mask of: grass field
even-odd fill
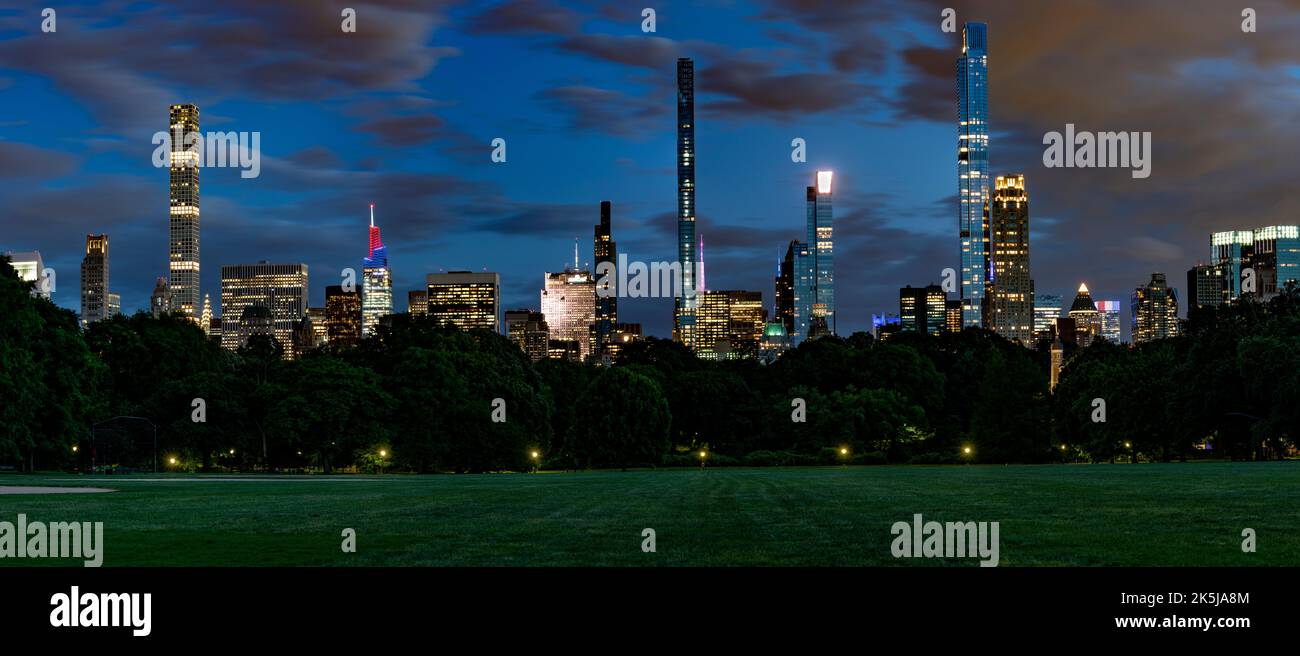
[[[1000,521],[1001,566],[1300,565],[1300,462],[1117,465],[892,467],[679,470],[491,475],[286,477],[120,476],[0,476],[0,486],[91,485],[117,490],[104,494],[0,495],[0,521],[15,522],[19,512],[32,521],[103,521],[105,529],[105,566],[642,566],[792,565],[803,566],[975,566],[974,560],[900,559],[890,557],[890,526],[921,512],[928,521]],[[1258,553],[1241,553],[1241,531],[1248,526],[1258,533]],[[70,560],[2,559],[0,565],[70,565]],[[357,530],[357,553],[341,553],[341,530]],[[657,532],[657,553],[643,553],[641,531],[649,526]]]

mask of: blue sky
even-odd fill
[[[146,307],[155,276],[166,274],[167,172],[151,166],[152,133],[165,129],[169,102],[199,103],[204,130],[259,131],[262,145],[262,176],[243,180],[233,168],[202,170],[202,288],[218,301],[220,265],[266,260],[309,264],[312,305],[366,254],[367,205],[374,201],[393,269],[397,310],[429,271],[490,269],[503,275],[503,307],[537,307],[543,273],[571,261],[575,236],[588,262],[600,200],[611,200],[619,251],[638,261],[671,260],[675,254],[674,89],[676,56],[696,59],[699,231],[705,238],[709,287],[762,291],[770,307],[776,257],[804,232],[803,190],[819,167],[836,170],[837,311],[841,334],[869,328],[871,313],[897,312],[897,287],[938,282],[942,268],[957,267],[955,64],[961,37],[940,31],[940,9],[989,23],[993,172],[1025,172],[1030,194],[1032,271],[1039,292],[1070,295],[1085,280],[1098,299],[1122,299],[1157,270],[1181,288],[1187,268],[1207,257],[1209,232],[1295,222],[1293,135],[1299,23],[1294,2],[1257,2],[1259,33],[1241,32],[1239,10],[1214,2],[815,2],[808,0],[737,2],[233,2],[60,3],[56,34],[41,33],[41,3],[0,8],[0,250],[38,250],[59,273],[58,304],[77,310],[77,273],[87,232],[110,234],[112,286],[128,311]],[[1153,177],[1134,181],[1125,170],[1043,169],[1041,136],[1070,122],[1094,131],[1153,131]],[[620,317],[662,337],[671,331],[671,301],[634,299],[620,303]],[[790,162],[790,141],[799,136],[808,142],[807,164]],[[657,9],[657,33],[641,32],[641,7]],[[357,9],[357,33],[339,30],[344,5]],[[508,162],[490,162],[491,140],[506,138]]]

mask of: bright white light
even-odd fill
[[[817,174],[817,178],[818,194],[831,194],[833,171],[819,171]]]

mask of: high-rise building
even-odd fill
[[[107,297],[107,313],[110,318],[121,314],[121,301],[119,293],[108,292]]]
[[[777,275],[775,279],[775,313],[773,319],[782,323],[787,338],[795,333],[795,311],[794,304],[795,290],[795,257],[800,245],[799,241],[791,241],[788,246],[784,258],[779,260],[777,268]]]
[[[591,354],[591,326],[595,323],[596,301],[596,282],[588,271],[579,269],[576,257],[574,266],[558,273],[545,273],[544,286],[540,293],[541,310],[549,327],[550,339],[580,341],[580,360],[585,361]]]
[[[206,335],[210,336],[211,325],[213,316],[213,312],[211,302],[210,295],[205,293],[199,320],[199,325],[204,331]]]
[[[310,320],[314,336],[313,342],[317,346],[325,345],[329,341],[327,307],[308,307],[306,315]]]
[[[1192,309],[1207,307],[1217,307],[1231,301],[1230,277],[1225,266],[1213,264],[1197,264],[1187,272],[1187,298],[1189,313]]]
[[[107,235],[93,235],[87,234],[86,239],[85,255],[81,265],[81,322],[83,327],[110,316],[108,309],[109,279],[109,244]]]
[[[1095,337],[1100,336],[1102,331],[1102,323],[1100,315],[1088,289],[1086,284],[1081,284],[1067,316],[1074,321],[1077,333],[1076,340],[1080,347],[1086,347],[1090,345]]]
[[[643,331],[641,323],[616,323],[614,327],[607,353],[612,363],[617,362],[623,351],[630,345],[643,340]]]
[[[1132,337],[1135,344],[1177,336],[1179,330],[1178,317],[1178,306],[1176,290],[1168,286],[1164,273],[1153,273],[1150,281],[1145,286],[1135,288],[1132,297]]]
[[[1123,304],[1117,300],[1099,300],[1095,302],[1098,311],[1101,328],[1099,335],[1112,344],[1120,344],[1122,340],[1121,313]]]
[[[617,261],[617,244],[612,238],[610,201],[601,201],[600,206],[600,221],[594,228],[593,251],[597,280],[594,332],[595,352],[598,357],[607,355],[608,348],[612,343],[614,327],[617,323],[617,277],[615,268]]]
[[[549,353],[549,328],[543,313],[524,310],[507,310],[504,315],[505,332],[509,340],[521,348],[534,363],[547,358]]]
[[[872,335],[877,339],[881,339],[887,334],[892,332],[896,333],[901,331],[901,317],[896,314],[876,314],[872,313]]]
[[[1230,231],[1214,233],[1211,237],[1211,264],[1221,268],[1228,284],[1230,300],[1246,297],[1264,301],[1271,299],[1291,281],[1300,282],[1300,225],[1278,225],[1243,231]]]
[[[959,333],[963,330],[962,315],[962,303],[960,299],[947,299],[945,303],[946,310],[945,321],[945,331],[952,333]]]
[[[426,289],[408,291],[408,314],[413,317],[422,316],[427,316],[428,308],[428,294]]]
[[[961,246],[961,296],[963,300],[963,322],[965,326],[981,327],[986,280],[989,274],[988,230],[984,220],[984,207],[989,198],[989,127],[987,25],[982,23],[967,23],[964,28],[962,54],[957,63],[958,109],[958,169],[959,231]]]
[[[34,297],[50,299],[52,295],[53,281],[46,276],[43,260],[39,251],[21,252],[7,251],[4,255],[10,258],[11,266],[15,269],[20,280],[33,284],[30,294]]]
[[[370,207],[370,219],[368,249],[369,255],[363,259],[362,312],[362,335],[372,335],[379,324],[381,318],[392,313],[392,281],[385,247],[382,242],[379,228],[374,221],[374,203]]]
[[[678,238],[678,260],[681,271],[681,296],[677,297],[675,305],[675,339],[690,348],[695,349],[695,313],[698,303],[695,270],[696,219],[695,152],[694,73],[693,60],[680,57],[677,61],[677,173],[678,181],[677,204]]]
[[[814,288],[813,257],[810,247],[807,243],[796,241],[791,243],[789,254],[792,255],[793,315],[793,332],[789,333],[792,345],[797,346],[808,338],[812,324],[815,292]]]
[[[326,286],[326,301],[324,322],[328,343],[335,346],[348,347],[356,345],[362,338],[361,320],[362,316],[362,301],[359,292],[354,289],[345,291],[343,285]]]
[[[947,328],[947,295],[939,285],[931,285],[924,287],[909,286],[899,289],[899,306],[900,330],[904,332],[915,332],[937,336]]]
[[[806,188],[807,238],[808,249],[811,257],[812,307],[811,313],[813,317],[822,317],[830,334],[835,334],[836,325],[834,291],[833,222],[831,198],[833,171],[817,171],[816,185]]]
[[[158,318],[170,313],[172,310],[172,298],[167,277],[158,277],[150,300],[150,310],[153,317]]]
[[[716,360],[756,358],[766,323],[766,314],[763,304],[761,292],[729,290],[706,290],[701,294],[697,324],[697,355],[703,359]]]
[[[1051,333],[1055,319],[1060,318],[1063,307],[1062,296],[1053,294],[1036,294],[1034,302],[1034,332],[1036,341]]]
[[[1029,346],[1033,345],[1034,311],[1034,286],[1030,271],[1029,214],[1024,175],[996,176],[993,194],[986,207],[990,237],[990,255],[991,269],[986,287],[988,312],[986,325],[1004,338]]]
[[[1061,371],[1064,358],[1064,351],[1062,342],[1058,339],[1052,341],[1050,349],[1050,372],[1049,391],[1053,393],[1055,389],[1059,384]]]
[[[486,272],[453,271],[445,273],[426,274],[428,317],[436,323],[449,325],[461,330],[484,329],[496,332],[500,330],[500,276],[496,273]],[[586,334],[584,329],[584,343]]]
[[[200,310],[200,223],[199,166],[201,155],[201,142],[185,136],[199,132],[199,108],[192,104],[174,104],[169,106],[169,123],[171,136],[169,170],[169,285],[171,300],[170,310],[197,321]],[[237,313],[233,315],[223,309],[225,315],[232,318],[239,317]]]
[[[308,310],[308,268],[306,264],[275,264],[264,261],[256,264],[228,265],[221,266],[222,347],[229,349],[238,349],[251,334],[264,334],[268,324],[270,333],[279,341],[289,359],[297,356],[293,338],[294,331]],[[262,310],[245,312],[248,308],[266,308]]]

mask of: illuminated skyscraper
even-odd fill
[[[801,242],[791,241],[788,246],[784,258],[779,261],[775,281],[775,311],[774,320],[782,323],[784,332],[787,339],[795,333],[795,258]]]
[[[169,287],[171,298],[170,309],[197,321],[200,310],[200,226],[199,167],[201,143],[193,139],[185,139],[188,134],[197,135],[199,130],[199,109],[194,104],[172,104],[170,108],[169,217]]]
[[[591,326],[595,323],[596,301],[596,283],[589,271],[580,270],[575,256],[574,266],[558,273],[545,273],[544,286],[540,293],[541,310],[548,326],[550,340],[579,341],[580,360],[585,361],[591,354]]]
[[[1187,300],[1189,312],[1194,308],[1211,307],[1217,307],[1230,301],[1229,277],[1223,265],[1214,265],[1198,264],[1187,272]]]
[[[899,314],[901,331],[933,335],[938,335],[947,328],[947,301],[946,294],[940,286],[936,285],[918,288],[909,286],[899,289]]]
[[[792,345],[797,346],[808,338],[813,321],[814,294],[813,256],[809,244],[795,241],[790,244],[793,266],[793,319],[794,331],[788,335]]]
[[[21,281],[32,283],[31,296],[50,299],[56,282],[47,272],[40,251],[22,252],[7,251],[3,254],[11,259],[11,265],[16,271]]]
[[[696,296],[695,269],[696,218],[694,76],[693,60],[681,57],[677,62],[677,167],[678,183],[677,206],[678,234],[678,259],[681,270],[681,296],[677,297],[675,308],[675,339],[693,349],[695,333],[695,310],[698,304]]]
[[[596,299],[594,333],[597,356],[607,355],[607,348],[612,342],[614,327],[617,323],[617,273],[614,268],[617,261],[617,244],[612,238],[611,221],[611,201],[602,201],[600,205],[600,222],[595,226],[593,246],[598,292]]]
[[[1153,273],[1150,282],[1134,290],[1131,301],[1132,321],[1132,337],[1135,344],[1177,336],[1179,331],[1177,294],[1175,289],[1169,287],[1164,273]]]
[[[831,199],[833,171],[818,171],[816,185],[807,188],[807,244],[811,256],[812,316],[823,318],[831,335],[835,334],[836,325],[834,291],[833,224]]]
[[[430,320],[442,324],[453,326],[460,330],[483,329],[495,332],[500,330],[500,276],[496,273],[486,272],[452,271],[445,273],[427,274],[427,309]]]
[[[83,328],[91,323],[107,318],[110,314],[108,309],[109,267],[108,236],[102,235],[86,235],[86,252],[81,265],[81,321]]]
[[[362,334],[367,336],[373,334],[382,317],[392,313],[392,281],[385,247],[381,241],[380,230],[374,223],[374,203],[370,204],[369,255],[363,260],[362,313]]]
[[[1234,300],[1243,297],[1266,301],[1271,299],[1291,281],[1300,282],[1300,225],[1278,225],[1243,231],[1230,231],[1214,233],[1211,238],[1211,263],[1223,270],[1222,274],[1227,280],[1229,300]]]
[[[1122,343],[1121,313],[1122,303],[1117,300],[1097,300],[1096,305],[1098,310],[1101,328],[1100,336],[1113,344],[1118,344]]]
[[[763,337],[766,321],[761,292],[724,290],[707,290],[701,293],[697,326],[698,332],[697,353],[702,359],[719,360],[747,359],[757,357],[760,343]]]
[[[958,159],[959,226],[961,246],[961,296],[963,300],[963,321],[966,326],[981,326],[986,279],[989,274],[988,235],[984,219],[984,206],[989,197],[989,127],[987,25],[982,23],[968,23],[964,26],[962,55],[957,62],[959,140]]]
[[[504,322],[506,335],[509,340],[517,345],[527,354],[531,361],[536,362],[547,358],[549,354],[549,327],[542,313],[525,309],[506,311]]]
[[[326,300],[324,324],[328,343],[335,346],[346,347],[356,345],[361,339],[361,322],[362,304],[360,294],[355,290],[345,291],[342,286],[337,285],[326,287]]]
[[[1101,334],[1102,330],[1101,318],[1090,292],[1085,284],[1081,284],[1067,316],[1072,319],[1075,325],[1077,343],[1081,347],[1086,347],[1092,343],[1093,339]]]
[[[308,268],[306,264],[275,264],[265,261],[255,264],[221,266],[222,347],[229,349],[238,349],[249,334],[262,334],[267,325],[285,351],[286,357],[296,357],[293,338],[294,331],[308,311]],[[246,313],[249,308],[261,308]]]
[[[419,290],[412,290],[408,292],[408,314],[413,317],[427,316],[428,306],[427,288]]]
[[[1023,173],[1007,176],[997,176],[992,197],[987,205],[987,223],[989,227],[991,274],[988,282],[986,306],[988,310],[986,325],[1004,338],[1031,347],[1033,343],[1034,317],[1034,284],[1030,274],[1029,216],[1026,187]]]
[[[1055,320],[1060,317],[1063,307],[1062,296],[1052,294],[1035,294],[1034,307],[1034,332],[1036,341],[1052,333]]]

